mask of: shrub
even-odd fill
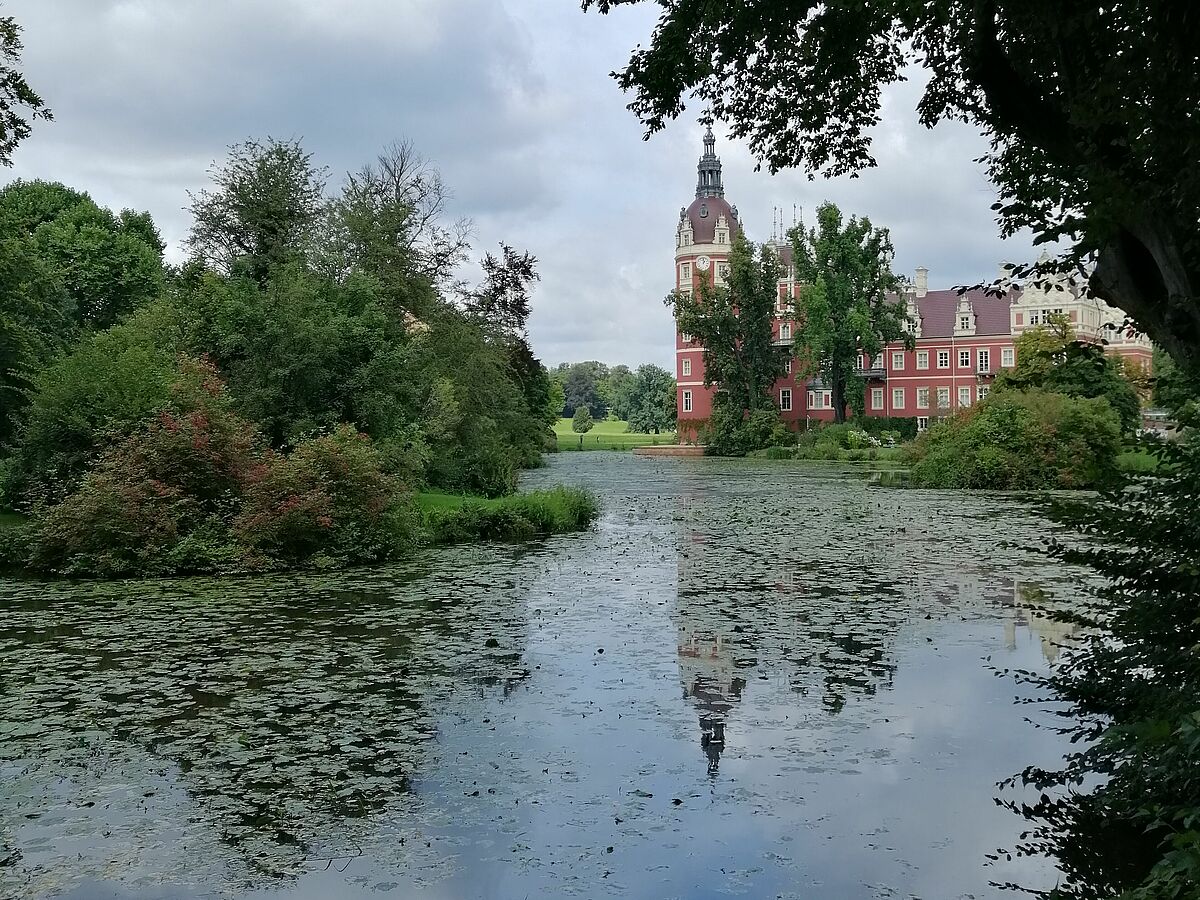
[[[257,429],[230,412],[222,385],[208,364],[184,359],[175,400],[192,410],[181,414],[165,410],[138,431],[104,452],[76,490],[56,505],[41,508],[35,519],[30,563],[37,569],[72,575],[116,576],[218,570],[232,558],[227,523],[238,505],[243,485],[264,462]]]
[[[245,503],[232,528],[253,566],[269,567],[279,564],[376,562],[394,557],[414,543],[417,533],[417,520],[411,496],[398,479],[383,472],[381,456],[366,436],[343,424],[333,432],[301,443],[289,456],[276,458],[272,465],[261,468],[247,487]]]
[[[424,517],[428,538],[435,543],[447,543],[474,540],[503,540],[526,539],[537,534],[565,533],[585,529],[598,515],[598,505],[593,495],[579,488],[557,487],[550,490],[536,491],[490,500],[438,496],[435,503],[428,497]]]
[[[775,410],[756,410],[745,413],[731,407],[716,408],[705,429],[704,441],[706,454],[720,456],[743,456],[752,451],[772,446],[783,446],[795,443],[795,436],[780,419]]]
[[[991,396],[984,402],[930,428],[913,445],[909,455],[913,464],[911,480],[914,485],[935,487],[1009,489],[1080,488],[1105,484],[1116,475],[1116,458],[1121,449],[1119,420],[1104,398],[1079,399],[1041,391],[1016,392],[1008,391]]]
[[[911,441],[917,437],[917,417],[860,416],[856,418],[853,423],[858,428],[865,431],[869,434],[882,438],[885,432],[894,432],[898,434],[897,441]]]

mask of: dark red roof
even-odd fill
[[[956,290],[928,291],[925,296],[917,298],[918,309],[922,320],[921,336],[925,338],[935,338],[952,337],[954,330],[956,313],[960,297]],[[989,296],[982,290],[966,292],[976,315],[975,335],[999,335],[1011,333],[1010,305],[1018,296],[1014,291],[1003,297]]]
[[[740,225],[735,218],[731,206],[723,197],[699,197],[686,209],[686,215],[691,224],[693,232],[693,243],[700,244],[713,242],[717,220],[724,214],[730,228],[729,240],[731,244],[740,230]]]

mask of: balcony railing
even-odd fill
[[[886,379],[886,372],[885,367],[881,365],[866,367],[854,367],[854,375],[867,379]]]

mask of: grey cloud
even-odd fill
[[[538,255],[543,276],[530,325],[534,349],[549,363],[595,357],[613,363],[674,365],[672,321],[661,300],[671,287],[676,214],[693,196],[700,128],[688,118],[647,142],[608,74],[653,27],[654,8],[622,8],[608,18],[581,14],[574,0],[176,0],[154,3],[111,0],[8,0],[4,7],[26,27],[26,74],[55,110],[56,123],[41,126],[16,156],[12,177],[59,179],[89,191],[103,204],[151,209],[175,255],[187,229],[186,192],[204,186],[206,169],[230,143],[254,136],[300,137],[337,182],[391,141],[408,138],[441,170],[453,195],[448,215],[473,219],[479,256],[502,240]],[[827,198],[892,230],[900,270],[928,264],[933,285],[946,286],[989,276],[1000,258],[1027,258],[1029,242],[1000,243],[989,208],[995,193],[972,160],[983,148],[980,138],[959,125],[922,130],[912,112],[920,85],[909,83],[891,92],[877,147],[879,167],[860,178],[811,183],[797,172],[771,177],[755,169],[746,149],[722,139],[726,187],[754,239],[769,237],[772,205],[812,207]]]

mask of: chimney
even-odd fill
[[[928,276],[929,268],[922,266],[918,266],[915,271],[915,293],[918,298],[924,297],[928,292]]]

